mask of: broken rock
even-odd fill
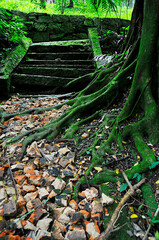
[[[95,223],[91,222],[87,224],[86,225],[86,231],[89,235],[90,236],[94,239],[98,239],[100,237],[100,233],[98,228],[96,227]]]
[[[15,201],[14,200],[10,200],[8,203],[4,204],[4,216],[7,217],[13,217],[17,214],[17,210]]]
[[[39,188],[38,193],[39,193],[39,197],[42,201],[44,198],[48,198],[46,197],[50,194],[49,193],[45,188]]]
[[[103,205],[108,205],[113,203],[115,201],[113,200],[115,199],[111,198],[103,193],[102,194],[102,198],[101,196],[102,204]]]
[[[53,230],[54,228],[52,235],[53,233],[54,238],[59,240],[63,240],[64,238],[62,235],[63,230],[65,227],[65,226],[56,220],[55,220],[53,224]]]
[[[47,231],[49,227],[51,222],[52,222],[52,219],[50,218],[45,218],[40,220],[39,220],[36,226],[38,227],[36,228],[40,228],[42,230]]]
[[[51,240],[51,233],[47,231],[41,230],[39,230],[36,235],[36,236],[35,240],[41,240],[46,239],[47,240]]]
[[[69,231],[66,233],[65,240],[86,240],[87,239],[86,236],[85,232],[82,228],[81,230],[79,229],[73,229],[73,231]]]
[[[61,192],[65,187],[66,185],[65,181],[61,180],[63,179],[56,178],[56,179],[52,184],[52,186],[56,189],[60,189]]]
[[[70,218],[64,214],[61,214],[59,218],[58,219],[59,222],[63,224],[68,224],[70,222]]]
[[[87,189],[84,191],[83,192],[85,195],[87,199],[87,200],[91,200],[96,197],[98,197],[98,190],[96,188],[92,187],[89,189]]]
[[[92,209],[92,213],[99,213],[103,212],[103,208],[102,204],[99,199],[95,200],[94,200],[91,205]]]

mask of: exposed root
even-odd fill
[[[118,218],[118,213],[119,215],[120,210],[125,203],[130,197],[134,195],[136,189],[137,190],[146,180],[145,178],[143,179],[138,183],[129,189],[119,203],[112,216],[110,220],[104,233],[102,234],[101,239],[104,240],[108,239],[108,238],[110,235],[112,231],[117,218]]]

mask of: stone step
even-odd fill
[[[33,53],[28,53],[27,56],[27,60],[28,58],[31,59],[48,60],[56,60],[54,59],[59,60],[87,60],[93,57],[91,56],[93,55],[83,52],[84,53],[78,52],[72,52],[56,53],[35,53],[31,52]]]
[[[75,66],[80,65],[82,65],[82,67],[87,66],[85,67],[90,66],[91,66],[95,63],[91,60],[41,60],[29,59],[22,63],[25,65],[27,64],[28,65],[46,65],[44,64],[49,65],[47,64],[54,66],[61,66],[65,65],[69,66],[69,65],[77,67]]]
[[[63,68],[61,69],[65,68],[69,68],[73,70],[78,68],[79,69],[88,69],[88,70],[92,69],[91,72],[93,72],[95,68],[93,65],[87,65],[89,66],[85,65],[66,65],[62,64],[58,65],[44,64],[26,64],[24,63],[19,66],[24,67],[35,67],[39,68],[42,67],[46,68],[44,67],[49,68],[61,68],[59,69]]]
[[[80,45],[73,45],[67,46],[51,45],[41,45],[37,46],[33,45],[34,46],[30,46],[29,50],[29,54],[31,52],[41,53],[46,52],[54,53],[53,52],[63,53],[64,52],[72,52],[70,51],[77,52],[82,52],[91,53],[90,49],[88,48],[90,47],[84,47]]]
[[[44,42],[34,43],[30,46],[30,50],[36,52],[62,52],[79,51],[92,51],[90,46],[90,42],[89,39],[84,39],[80,40],[70,40],[62,41]]]
[[[13,73],[11,77],[12,77],[12,83],[14,86],[19,85],[23,86],[26,85],[41,86],[46,87],[50,86],[51,87],[61,87],[65,86],[68,82],[72,81],[74,78],[57,77],[53,76],[34,75],[26,74],[21,74]]]
[[[89,69],[85,69],[67,68],[64,69],[60,67],[61,68],[57,68],[39,67],[34,67],[30,66],[32,67],[19,67],[16,72],[17,73],[23,74],[36,75],[54,76],[59,77],[63,77],[67,78],[68,77],[75,78],[92,72],[93,71]]]

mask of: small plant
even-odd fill
[[[125,27],[122,27],[122,30],[119,32],[124,35],[124,36],[128,34],[129,28],[129,26]]]
[[[11,51],[12,47],[19,43],[22,37],[28,33],[25,31],[25,27],[22,21],[24,21],[16,16],[14,17],[12,17],[10,13],[3,9],[0,9],[0,37],[1,41],[0,52],[0,61],[4,62],[3,61],[3,60],[8,54]]]
[[[25,26],[22,21],[24,21],[16,16],[10,19],[11,15],[6,11],[2,9],[0,9],[0,36],[3,40],[12,42],[14,43],[18,43],[23,35],[27,34],[27,32],[25,30],[24,32]]]

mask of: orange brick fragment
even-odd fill
[[[97,223],[97,220],[95,220],[94,223],[95,223],[95,227],[97,232],[100,233],[100,231],[99,227]]]
[[[25,119],[23,117],[19,116],[15,116],[14,118],[15,120],[19,120],[23,121]]]
[[[9,166],[8,162],[7,164],[3,165],[3,168],[8,168]]]
[[[73,209],[77,210],[78,209],[78,205],[75,200],[71,200],[69,203],[69,207],[70,205]]]
[[[0,169],[4,174],[4,167],[0,167]]]
[[[26,176],[25,175],[21,175],[19,176],[15,176],[15,178],[16,182],[20,185],[23,184],[26,179]]]
[[[30,169],[29,169],[25,171],[24,171],[26,175],[30,176],[28,175],[34,175],[35,173],[35,171]]]
[[[3,125],[7,125],[9,121],[5,121],[4,120]]]
[[[21,220],[21,224],[24,229],[24,226],[28,223],[24,220]]]
[[[84,210],[80,210],[80,211],[85,219],[88,219],[90,217],[90,213],[88,211]]]

